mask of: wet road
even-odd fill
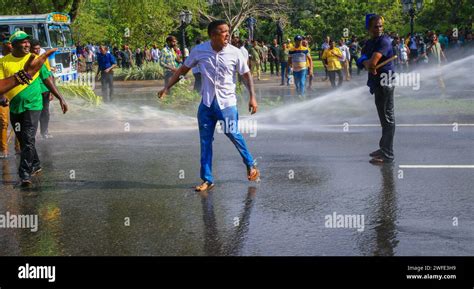
[[[237,153],[223,134],[217,134],[215,144],[215,169],[216,187],[210,194],[196,194],[190,187],[199,182],[198,131],[146,133],[109,133],[102,135],[79,135],[57,136],[54,140],[38,141],[39,152],[43,162],[44,174],[37,178],[33,189],[23,190],[12,187],[16,178],[13,160],[2,161],[2,193],[0,197],[0,211],[21,214],[40,214],[39,231],[35,233],[22,229],[0,229],[0,255],[474,255],[473,169],[403,169],[403,179],[398,166],[406,164],[474,164],[473,143],[474,128],[463,128],[454,135],[451,128],[407,128],[398,128],[396,143],[397,160],[395,164],[381,167],[369,165],[367,154],[378,141],[379,129],[357,128],[350,131],[309,132],[304,134],[288,131],[261,130],[256,138],[247,137],[248,143],[262,170],[261,183],[249,184],[245,178],[245,170]],[[326,228],[324,216],[338,213],[365,215],[365,229],[360,233],[354,228]],[[459,226],[453,226],[453,217],[459,218]]]

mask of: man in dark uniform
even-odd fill
[[[371,39],[368,40],[361,54],[363,54],[357,63],[359,67],[364,67],[369,71],[367,84],[370,89],[370,93],[375,95],[375,102],[382,129],[382,136],[379,143],[379,149],[369,154],[373,158],[369,161],[374,164],[378,164],[391,163],[394,159],[393,146],[393,142],[395,130],[394,103],[394,87],[392,84],[391,79],[394,72],[394,65],[392,60],[380,68],[376,69],[377,64],[381,63],[394,56],[390,38],[383,34],[383,17],[376,15],[372,15],[368,22],[368,28]]]

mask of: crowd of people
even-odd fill
[[[311,36],[296,35],[292,40],[288,39],[283,43],[278,43],[277,37],[267,44],[264,40],[252,39],[241,39],[235,36],[231,36],[231,44],[240,49],[246,59],[253,75],[257,80],[261,80],[263,73],[279,77],[280,85],[290,86],[294,84],[298,95],[304,96],[307,90],[311,90],[316,73],[314,61],[321,61],[325,77],[321,77],[322,81],[328,81],[333,89],[342,85],[344,81],[350,81],[354,74],[360,75],[361,68],[355,68],[355,63],[359,58],[368,39],[360,39],[356,36],[336,39],[326,35],[322,44],[313,43]],[[453,55],[459,54],[459,50],[472,47],[472,33],[462,29],[456,38],[453,31],[438,35],[431,31],[402,37],[393,32],[385,33],[390,39],[393,51],[397,58],[394,62],[397,71],[404,72],[423,65],[434,64],[439,65],[447,60],[446,51],[451,50]],[[184,62],[193,48],[181,50],[175,36],[167,36],[164,46],[160,49],[157,45],[138,47],[133,51],[129,45],[124,45],[120,48],[103,46],[107,54],[113,55],[113,60],[107,61],[106,65],[98,68],[98,73],[108,77],[102,78],[104,100],[112,101],[113,87],[113,68],[108,69],[112,66],[127,69],[135,67],[141,69],[145,63],[158,63],[163,69],[165,83],[168,83],[172,75]],[[98,57],[101,53],[101,46],[89,44],[85,45],[77,43],[77,51],[79,62],[84,64],[82,71],[93,72],[93,62],[98,63]],[[194,79],[194,89],[199,92],[201,88],[201,74],[196,67],[192,72]],[[193,47],[201,43],[202,39],[196,39]],[[315,52],[311,54],[311,47]]]
[[[119,49],[116,45],[112,48],[105,46],[108,52],[112,54],[116,61],[117,67],[128,69],[135,67],[139,69],[143,67],[146,63],[159,63],[162,53],[162,51],[165,47],[161,49],[155,44],[150,47],[146,45],[142,47],[138,47],[133,51],[129,45],[124,45]],[[97,61],[97,55],[100,51],[100,45],[91,44],[83,45],[79,42],[76,45],[76,52],[81,66],[79,70],[87,72],[93,71],[93,63]],[[183,54],[177,45],[173,48],[178,62],[182,63],[185,57],[189,56],[189,50],[186,48]]]

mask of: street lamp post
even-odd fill
[[[182,41],[181,42],[181,51],[184,61],[184,54],[186,46],[186,30],[185,32],[186,26],[190,24],[192,20],[192,12],[187,10],[183,10],[185,11],[181,11],[179,15],[181,26]]]
[[[422,9],[423,5],[423,0],[403,0],[402,4],[403,6],[403,11],[404,13],[408,13],[410,17],[410,34],[413,38],[414,28],[414,18],[417,12],[418,12]]]

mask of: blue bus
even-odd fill
[[[22,15],[0,16],[0,34],[10,35],[18,30],[22,30],[41,42],[41,47],[47,50],[54,48],[58,48],[57,52],[50,56],[49,60],[54,76],[59,78],[65,82],[77,79],[78,73],[78,61],[70,27],[71,21],[70,16],[64,13],[54,12],[49,14],[29,15]]]

